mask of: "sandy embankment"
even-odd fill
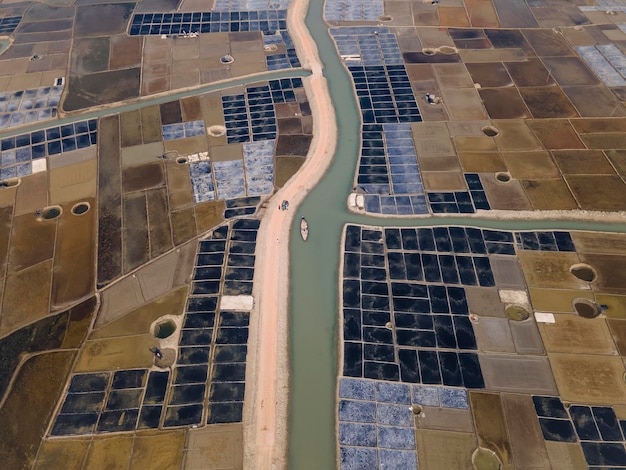
[[[286,468],[289,381],[288,334],[289,311],[288,306],[289,255],[288,251],[289,233],[297,207],[308,193],[321,178],[329,166],[335,151],[337,137],[336,120],[326,81],[322,74],[322,64],[319,58],[317,48],[304,23],[308,7],[308,0],[293,0],[288,15],[288,27],[303,66],[313,71],[311,77],[303,80],[311,106],[313,118],[313,139],[305,164],[270,201],[258,234],[255,279],[255,292],[256,304],[254,309],[248,365],[247,386],[248,398],[244,417],[245,427],[244,468],[259,470],[280,469]],[[276,206],[284,199],[290,200],[289,211],[279,211]]]

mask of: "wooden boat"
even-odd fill
[[[306,241],[308,238],[309,231],[308,228],[308,224],[305,218],[303,217],[301,218],[300,229],[301,235],[303,240]]]

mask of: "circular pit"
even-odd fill
[[[601,309],[599,305],[591,300],[586,298],[575,298],[572,302],[574,309],[578,315],[584,318],[589,318],[589,319],[597,317],[601,313]]]
[[[499,130],[492,126],[485,126],[481,128],[482,133],[486,136],[490,137],[494,137],[498,135],[499,135]]]
[[[74,215],[78,216],[82,215],[86,213],[90,210],[90,204],[87,202],[79,202],[72,207],[71,212]]]
[[[48,220],[53,220],[59,217],[62,213],[62,207],[57,205],[53,205],[55,206],[49,206],[41,210],[41,219]]]
[[[587,264],[583,263],[579,263],[571,266],[570,269],[570,273],[575,277],[580,280],[587,282],[593,282],[597,278],[597,274],[594,268]]]
[[[164,339],[170,337],[175,332],[177,327],[174,321],[169,319],[167,320],[160,321],[155,324],[152,332],[153,336],[159,339]]]

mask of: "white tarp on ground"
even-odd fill
[[[220,304],[220,310],[248,311],[252,310],[254,303],[254,297],[247,295],[241,295],[239,296],[222,296]]]

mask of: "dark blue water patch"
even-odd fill
[[[99,414],[97,413],[84,413],[82,414],[62,414],[58,415],[52,430],[51,433],[54,436],[73,435],[92,434],[98,420]]]
[[[590,407],[586,406],[580,406],[572,405],[568,410],[576,430],[578,436],[580,440],[602,440],[596,426],[594,418]]]
[[[363,294],[386,296],[388,295],[388,287],[387,283],[381,282],[362,281],[361,286],[361,290]]]
[[[363,375],[365,378],[389,381],[399,381],[400,377],[399,366],[394,363],[372,362],[368,361],[364,361],[363,366]]]
[[[537,232],[537,238],[539,243],[539,247],[541,251],[558,251],[558,248],[553,232]]]
[[[377,326],[384,327],[390,320],[390,311],[380,311],[362,310],[363,325],[368,326]]]
[[[224,258],[224,253],[213,253],[211,254],[200,254],[197,256],[196,265],[199,266],[222,266]]]
[[[343,306],[346,307],[356,308],[360,308],[360,282],[357,280],[345,279],[343,282]],[[361,272],[363,275],[363,269],[373,269],[371,268],[362,268]],[[367,279],[364,275],[363,279]]]
[[[431,307],[431,311],[434,313],[449,313],[450,310],[448,302],[447,293],[445,286],[435,285],[428,285],[428,289]]]
[[[363,338],[365,342],[378,343],[389,344],[393,344],[393,337],[391,331],[383,327],[375,327],[363,326]]]
[[[46,156],[46,146],[44,145],[35,145],[31,148],[32,158],[33,159],[37,159],[42,158]]]
[[[392,293],[394,297],[426,298],[426,300],[429,296],[428,288],[425,284],[411,283],[406,283],[392,282]]]
[[[438,354],[443,384],[447,386],[463,386],[463,379],[457,353],[448,351],[438,351],[437,354]]]
[[[586,460],[589,465],[618,466],[623,467],[626,461],[626,450],[623,444],[599,442],[582,442],[581,445]]]
[[[397,344],[400,346],[421,347],[433,348],[436,347],[436,336],[434,331],[425,330],[403,329],[397,328],[396,331]]]
[[[539,418],[540,426],[545,440],[561,442],[576,442],[577,438],[572,424],[569,420],[565,420],[549,418]]]
[[[387,165],[359,165],[359,175],[387,175]],[[360,182],[364,183],[368,182],[363,177]]]
[[[210,328],[214,326],[215,314],[211,312],[205,313],[191,313],[186,315],[184,320],[183,329],[195,329]]]
[[[570,233],[566,232],[558,232],[557,230],[554,234],[558,249],[561,251],[571,252],[575,251],[575,247],[572,239]]]
[[[518,232],[521,240],[521,248],[525,250],[539,250],[539,243],[537,238],[537,234],[534,232]]]
[[[96,392],[92,393],[67,394],[62,407],[60,413],[65,414],[76,414],[96,412],[101,412],[104,402],[105,392]]]
[[[396,328],[416,329],[423,330],[433,330],[433,316],[428,314],[420,314],[398,313],[394,313],[394,317],[395,323]]]
[[[103,373],[91,373],[74,375],[70,383],[68,393],[77,393],[101,391],[105,391],[108,383],[110,374],[107,372]]]
[[[469,310],[464,289],[460,287],[447,286],[446,289],[451,313],[465,315],[469,314]]]
[[[474,266],[472,262],[472,258],[468,256],[455,256],[455,259],[460,279],[462,285],[477,285],[477,281]]]
[[[123,410],[107,411],[101,413],[97,428],[97,432],[114,432],[131,431],[135,429],[137,422],[139,413],[139,409],[127,409]]]
[[[616,415],[611,407],[592,407],[592,411],[599,431],[604,441],[620,441],[624,440],[622,434]]]
[[[119,370],[114,373],[111,389],[115,389],[140,388],[144,385],[147,374],[147,369],[132,369],[130,370]]]
[[[193,404],[191,405],[175,406],[167,407],[164,422],[164,427],[171,427],[186,426],[194,424],[199,424],[202,422],[203,404]]]
[[[382,296],[362,294],[361,299],[361,308],[369,310],[389,310],[389,298],[386,296]]]
[[[217,305],[218,296],[213,297],[189,297],[187,304],[186,312],[215,312]]]
[[[248,327],[239,327],[225,328],[219,327],[216,340],[216,344],[247,344],[248,336]]]
[[[466,316],[452,315],[456,338],[459,349],[470,350],[475,350],[477,347],[474,332],[469,317]]]
[[[416,383],[421,383],[421,378],[419,372],[419,367],[417,357],[417,351],[412,349],[398,349],[398,357],[400,369],[401,382]]]
[[[368,361],[387,362],[391,363],[395,361],[395,351],[393,345],[379,344],[365,343],[364,345],[363,354],[364,360]]]
[[[52,127],[54,128],[50,128],[46,129],[46,140],[50,141],[59,139],[61,136],[61,132],[59,127]]]
[[[257,231],[253,230],[234,230],[231,236],[231,241],[236,241],[255,242],[257,237]],[[237,255],[240,256],[245,256],[243,255]]]
[[[450,238],[452,245],[452,251],[456,253],[469,253],[470,249],[466,234],[464,229],[460,227],[450,227],[449,230]]]
[[[247,354],[247,347],[246,343],[241,345],[219,345],[215,346],[214,358],[213,359],[215,363],[238,362],[245,362]]]
[[[249,324],[249,314],[243,312],[225,311],[220,311],[220,327],[247,327]]]
[[[407,279],[411,281],[423,281],[424,279],[421,257],[419,253],[406,252],[404,255],[406,274]]]
[[[227,280],[224,282],[223,295],[251,295],[253,290],[253,282],[239,281]]]
[[[221,277],[222,271],[221,267],[199,267],[195,269],[193,280],[219,280]]]
[[[13,16],[9,17],[5,17],[0,19],[0,33],[7,35],[9,35],[13,33],[17,27],[22,18],[21,16]]]
[[[480,229],[472,228],[464,228],[469,242],[470,248],[470,252],[474,254],[486,254],[486,248],[482,232]]]
[[[383,268],[385,267],[385,259],[384,255],[380,254],[368,254],[362,253],[360,259],[360,265],[365,266]]]
[[[513,244],[507,243],[495,242],[491,242],[487,241],[485,243],[488,253],[491,254],[515,255],[515,248]]]
[[[155,429],[159,427],[160,420],[163,408],[161,404],[156,406],[143,406],[140,411],[137,429]]]
[[[226,242],[221,240],[204,240],[199,243],[199,253],[223,253],[225,250]]]
[[[423,350],[419,350],[418,355],[419,367],[422,384],[441,384],[442,382],[439,365],[439,360],[436,351]]]
[[[362,241],[361,245],[361,249],[362,253],[379,254],[383,254],[384,252],[384,248],[383,243]]]
[[[231,242],[229,249],[230,253],[241,254],[254,254],[256,245],[255,243],[245,242]]]
[[[361,311],[357,309],[343,309],[343,336],[344,340],[353,340],[360,341],[362,340],[361,329],[362,325],[361,318]]]
[[[480,286],[485,287],[491,287],[495,286],[495,282],[492,271],[489,259],[486,257],[473,257],[472,259],[474,264],[477,276]]]
[[[245,376],[246,364],[245,363],[220,363],[214,364],[211,378],[212,382],[240,382],[245,380]]]
[[[344,253],[343,274],[344,278],[359,278],[361,265],[360,260],[360,253],[348,253]]]
[[[254,268],[234,268],[228,267],[225,272],[224,279],[228,281],[229,280],[248,281],[252,281],[254,276]]]
[[[183,384],[202,383],[206,381],[208,370],[207,365],[182,366],[178,365],[175,370],[173,383],[178,385]]]
[[[198,281],[192,283],[192,295],[206,295],[217,294],[219,293],[220,283],[219,281]]]
[[[375,230],[367,229],[363,228],[361,232],[361,237],[363,241],[377,242],[381,242],[382,238],[382,232],[379,230]]]
[[[459,284],[459,278],[454,257],[455,256],[449,255],[439,255],[439,264],[441,269],[442,279],[444,283],[449,284]]]
[[[216,424],[237,423],[242,421],[243,403],[239,402],[230,402],[226,403],[210,403],[208,407],[208,415],[207,424]]]
[[[397,297],[393,297],[394,312],[417,313],[428,313],[432,311],[431,302],[427,299],[411,298]]]
[[[204,347],[185,347],[179,348],[179,351],[177,359],[177,364],[182,365],[191,365],[208,364],[209,360],[210,352],[210,346]]]
[[[109,394],[105,409],[106,410],[124,410],[134,408],[139,408],[141,397],[143,390],[141,389],[124,389],[122,390],[112,390]]]
[[[52,141],[48,142],[48,144],[47,151],[48,155],[55,155],[60,154],[62,150],[60,141],[56,140],[57,141]]]
[[[437,251],[444,252],[452,252],[452,244],[451,240],[450,235],[446,227],[434,227],[433,232]]]
[[[441,282],[441,274],[437,255],[433,254],[421,253],[421,261],[423,269],[424,277],[425,281],[430,282]]]
[[[567,419],[568,415],[562,402],[559,397],[543,396],[534,396],[532,397],[536,412],[539,417],[547,417]]]
[[[203,384],[194,384],[192,385],[185,385],[172,387],[170,398],[169,405],[182,405],[196,403],[203,403],[204,399],[206,386]]]
[[[210,387],[209,396],[209,402],[224,402],[243,401],[245,393],[245,382],[222,382],[220,383],[212,383]]]
[[[415,229],[401,229],[402,246],[404,250],[411,250],[416,251],[420,249],[418,243],[418,239],[417,234]]]
[[[46,139],[46,131],[42,130],[38,130],[40,131],[35,131],[30,134],[30,140],[32,144],[36,144],[44,142]]]
[[[433,315],[434,329],[438,348],[455,349],[457,348],[457,344],[455,336],[455,331],[453,326],[452,317],[448,315]],[[464,316],[459,318],[465,318]]]
[[[147,383],[145,395],[143,400],[144,404],[158,404],[163,403],[167,389],[169,377],[169,371],[151,371]]]
[[[388,252],[387,254],[389,269],[389,275],[390,279],[397,280],[406,280],[407,278],[406,268],[403,254],[400,252]]]
[[[76,136],[76,145],[79,149],[88,147],[92,145],[91,140],[89,134],[81,134],[83,135]]]
[[[210,236],[210,239],[217,240],[221,240],[226,239],[228,235],[229,229],[227,225],[222,225],[224,226],[219,227],[212,232]],[[226,201],[227,208],[228,206],[229,208],[229,203],[236,203],[240,200],[228,200],[230,201]],[[235,224],[237,223],[236,221]]]
[[[464,176],[467,183],[469,189],[472,190],[482,190],[483,188],[479,175],[475,173],[466,173]]]
[[[248,267],[254,267],[255,256],[253,255],[233,254],[229,254],[227,260],[227,266]]]
[[[421,228],[417,230],[417,237],[419,245],[419,251],[436,251],[433,230],[429,228]]]
[[[482,372],[477,354],[473,353],[459,353],[458,357],[461,368],[461,372],[463,377],[463,383],[466,388],[481,389],[485,387]]]
[[[346,251],[357,252],[361,252],[361,230],[359,226],[348,225],[346,228],[346,232],[344,245]]]
[[[345,341],[344,344],[343,376],[354,377],[363,377],[363,363],[362,354],[363,346],[361,343]]]

